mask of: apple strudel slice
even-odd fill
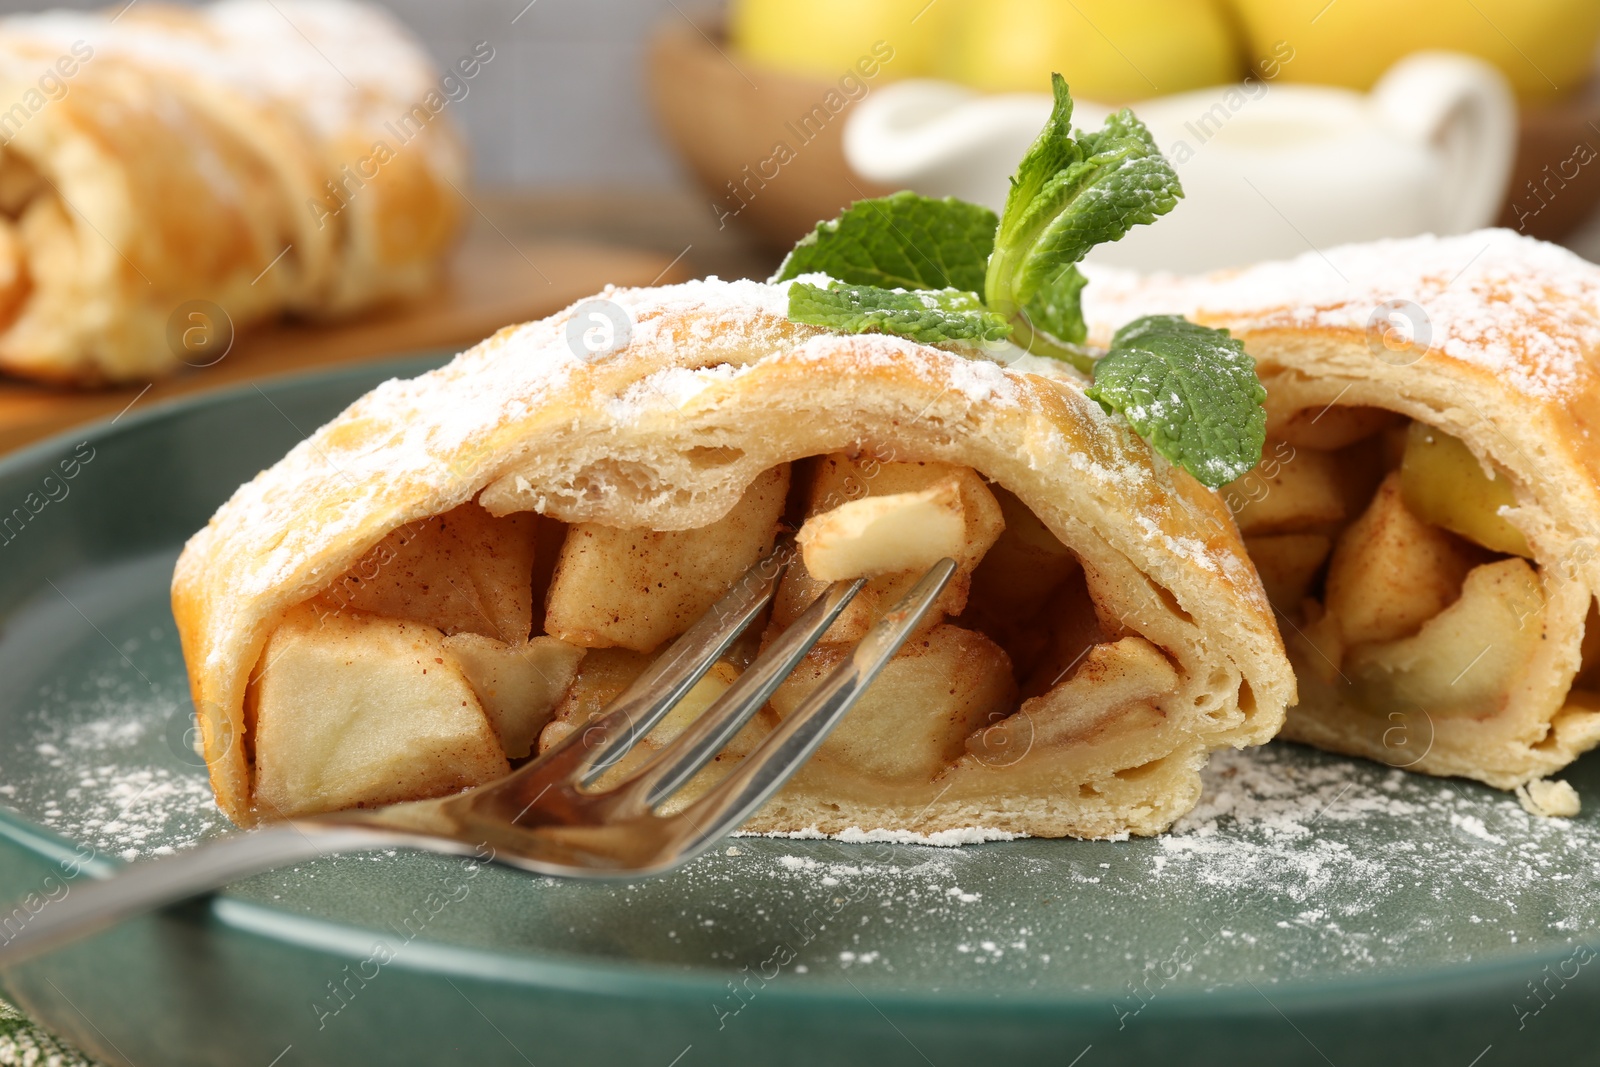
[[[1594,413],[1600,410],[1600,269],[1561,249],[1498,229],[1444,239],[1427,237],[1344,248],[1196,279],[1101,273],[1089,289],[1092,314],[1104,333],[1129,316],[1159,309],[1230,329],[1255,357],[1267,392],[1268,441],[1260,467],[1222,490],[1284,626],[1302,697],[1285,725],[1285,737],[1431,774],[1467,776],[1506,790],[1538,782],[1600,742],[1600,562],[1595,551],[1600,520],[1600,446],[1595,441]]]
[[[769,611],[631,756],[637,762],[683,727],[834,579],[864,575],[867,586],[755,720],[675,803],[712,783],[780,721],[931,561],[951,556],[960,570],[923,626],[802,772],[753,819],[753,830],[991,828],[1059,837],[1158,833],[1194,804],[1209,751],[1264,742],[1276,732],[1295,690],[1267,602],[1222,502],[1088,399],[1076,383],[886,336],[836,336],[786,319],[784,287],[712,281],[603,294],[610,312],[630,322],[627,343],[600,356],[585,350],[574,311],[502,331],[436,372],[378,387],[236,493],[184,549],[172,595],[218,803],[238,823],[433,796],[484,781],[584,725],[789,529],[800,546]]]
[[[214,363],[225,355],[236,331],[285,314],[331,318],[435,290],[459,227],[467,161],[442,90],[466,91],[455,70],[441,76],[418,42],[379,6],[351,0],[220,0],[205,5],[125,4],[94,13],[64,10],[0,18],[0,256],[0,368],[9,374],[70,385],[134,381]],[[476,74],[493,49],[463,59],[456,70]]]

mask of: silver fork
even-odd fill
[[[73,880],[67,893],[39,910],[0,947],[1,969],[136,916],[274,868],[334,853],[401,847],[484,858],[539,874],[583,878],[633,878],[660,874],[684,864],[734,830],[801,767],[909,637],[956,571],[952,559],[941,560],[876,624],[848,657],[732,772],[680,811],[662,816],[655,811],[708,764],[766,702],[861,589],[864,579],[835,583],[765,650],[699,717],[632,773],[606,790],[593,789],[594,781],[631,751],[709,670],[770,601],[794,547],[787,540],[753,568],[601,714],[504,779],[444,798],[288,820],[215,841],[170,858],[136,863],[101,881]]]

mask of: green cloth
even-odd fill
[[[0,1000],[0,1067],[93,1067],[93,1062],[33,1024],[6,1002]]]

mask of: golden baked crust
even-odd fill
[[[1254,357],[1267,392],[1269,439],[1297,413],[1333,405],[1389,409],[1442,430],[1509,473],[1518,506],[1506,516],[1530,543],[1547,608],[1529,666],[1500,713],[1464,720],[1417,707],[1363,708],[1349,697],[1349,686],[1322,681],[1305,644],[1285,628],[1302,700],[1290,713],[1283,736],[1429,773],[1470,776],[1505,789],[1553,773],[1600,740],[1600,701],[1573,689],[1585,619],[1600,582],[1600,438],[1600,269],[1563,249],[1498,229],[1447,238],[1420,237],[1309,253],[1295,260],[1189,278],[1097,270],[1087,291],[1092,330],[1103,340],[1128,318],[1147,313],[1177,313],[1233,331]]]
[[[378,387],[241,489],[186,546],[174,575],[173,602],[218,803],[237,822],[252,822],[251,770],[241,735],[246,685],[266,640],[288,612],[328,586],[391,530],[475,500],[497,515],[533,509],[562,521],[669,530],[699,528],[725,515],[757,476],[783,463],[858,447],[891,448],[898,457],[967,465],[1016,494],[1083,562],[1127,631],[1143,634],[1175,662],[1184,686],[1111,767],[1145,772],[1115,777],[1102,793],[1080,797],[1072,766],[1037,755],[1026,792],[998,799],[991,768],[959,768],[947,796],[909,810],[780,794],[753,825],[766,829],[882,827],[928,830],[973,826],[1091,836],[1159,832],[1195,803],[1205,754],[1217,747],[1263,743],[1277,731],[1294,686],[1268,606],[1226,510],[1215,495],[1157,457],[1125,426],[1082,395],[1081,386],[885,336],[834,336],[786,320],[783,287],[714,281],[601,294],[631,322],[631,341],[613,354],[591,358],[575,340],[571,311],[501,331],[438,371]],[[1071,796],[1050,792],[1070,780]]]
[[[315,316],[344,313],[431,288],[458,227],[464,160],[430,61],[395,22],[379,9],[348,2],[227,0],[199,9],[144,4],[100,13],[57,12],[0,19],[0,100],[16,102],[0,116],[0,366],[13,374],[70,384],[141,379],[217,358],[228,329],[213,304],[239,329],[286,311]],[[200,327],[216,348],[186,349],[169,337],[169,320],[189,303],[203,318],[179,317],[182,328]]]

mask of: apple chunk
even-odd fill
[[[956,624],[981,631],[996,641],[1008,654],[1026,696],[1042,663],[1054,663],[1062,651],[1066,657],[1049,670],[1051,679],[1075,661],[1083,646],[1067,649],[1075,639],[1064,631],[1087,618],[1092,626],[1095,612],[1087,594],[1083,569],[1077,557],[1027,505],[1001,486],[991,486],[1005,519],[1005,528],[974,572],[966,609]]]
[[[966,736],[1010,713],[1014,705],[1015,685],[1006,653],[984,635],[944,623],[904,646],[819,748],[817,758],[885,782],[929,781],[963,754]],[[845,646],[829,645],[815,648],[774,694],[770,704],[780,717],[787,717],[852,650]]]
[[[1526,561],[1515,557],[1476,567],[1468,574],[1459,598],[1410,637],[1354,650],[1345,666],[1369,707],[1376,709],[1416,705],[1433,714],[1491,715],[1505,708],[1512,687],[1544,640],[1544,598],[1537,574]]]
[[[1516,498],[1507,474],[1491,464],[1488,470],[1463,441],[1416,421],[1409,427],[1401,468],[1402,489],[1407,506],[1422,519],[1457,533],[1493,551],[1529,557],[1533,555],[1523,534],[1499,513],[1502,507],[1516,507]]]
[[[959,554],[967,538],[966,523],[958,485],[953,479],[926,490],[864,498],[847,502],[806,520],[796,537],[808,571],[816,579],[828,582],[915,570],[921,572],[941,560]]]
[[[507,756],[516,759],[529,755],[536,739],[576,677],[585,649],[544,635],[513,646],[476,634],[460,634],[444,638],[444,647],[453,654],[479,700]]]
[[[972,468],[937,462],[876,462],[865,456],[854,459],[839,453],[818,459],[808,497],[807,518],[835,509],[846,502],[924,491],[953,481],[960,496],[966,534],[957,558],[965,574],[970,574],[1005,527],[999,502]]]
[[[785,465],[759,475],[732,510],[711,525],[699,529],[678,531],[614,528],[588,522],[570,527],[548,594],[545,625],[547,634],[582,647],[620,647],[645,652],[682,633],[732,587],[745,571],[771,550],[786,500],[789,476]]]
[[[994,629],[980,626],[1006,649],[1016,667],[1022,697],[1034,697],[1051,689],[1071,672],[1093,646],[1119,636],[1104,630],[1099,608],[1089,590],[1087,574],[1081,566],[1055,588],[1052,601],[1032,619]]]
[[[331,616],[304,609],[290,614],[269,639],[262,660],[264,666],[254,688],[255,799],[268,815],[289,817],[440,796],[502,777],[510,768],[477,697],[437,629],[414,622],[365,616]]]
[[[1275,451],[1250,472],[1225,487],[1222,493],[1243,535],[1304,531],[1342,520],[1345,515],[1345,504],[1336,458],[1330,454],[1303,448],[1294,450],[1285,457]]]
[[[964,533],[959,551],[943,553],[955,557],[959,569],[922,625],[922,632],[964,609],[973,572],[1006,526],[999,504],[978,475],[970,468],[935,462],[880,462],[865,456],[853,459],[841,453],[818,458],[808,496],[807,517],[829,513],[847,503],[922,492],[954,482],[959,494]],[[907,561],[896,571],[873,577],[824,636],[827,643],[859,641],[878,617],[891,608],[914,585],[926,568]],[[788,626],[826,589],[829,583],[809,573],[804,557],[790,565],[773,604],[773,630]]]
[[[1457,598],[1466,574],[1485,557],[1481,550],[1412,514],[1403,499],[1400,474],[1392,473],[1383,481],[1367,510],[1341,536],[1332,555],[1326,586],[1326,607],[1345,645],[1391,640],[1412,634]]]
[[[1177,688],[1179,681],[1177,671],[1161,650],[1142,637],[1128,636],[1116,641],[1097,644],[1090,648],[1070,677],[1043,694],[1023,702],[1018,713],[967,739],[967,748],[980,759],[1003,753],[1019,758],[1035,744],[1058,745],[1086,739],[1114,720],[1142,710],[1141,725],[1159,720],[1153,701]]]
[[[532,573],[537,515],[525,512],[496,519],[476,503],[468,503],[441,515],[405,525],[391,532],[315,600],[320,612],[338,614],[350,610],[423,623],[448,633],[478,633],[514,644],[528,638],[532,621]]]
[[[567,690],[555,709],[551,720],[541,732],[538,742],[538,751],[544,752],[569,734],[578,726],[592,719],[621,694],[646,670],[652,661],[650,655],[619,648],[600,648],[587,651],[575,680]]]

